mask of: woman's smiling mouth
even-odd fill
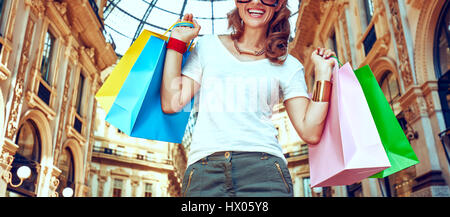
[[[265,11],[266,10],[261,9],[257,9],[251,8],[247,10],[247,11],[251,17],[257,18],[261,18],[264,15]]]

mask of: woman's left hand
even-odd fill
[[[318,80],[330,80],[333,67],[334,67],[335,62],[331,56],[336,56],[335,52],[329,49],[322,48],[318,48],[313,51],[313,52],[311,56],[312,61],[315,66],[315,79]]]

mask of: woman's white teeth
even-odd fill
[[[251,13],[260,14],[264,14],[264,11],[259,10],[249,9],[248,12]]]

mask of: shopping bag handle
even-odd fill
[[[165,35],[171,30],[176,27],[181,26],[187,26],[193,28],[194,28],[194,23],[187,21],[180,21],[182,22],[178,22],[174,23],[171,27],[169,27],[163,35]]]
[[[194,28],[194,23],[187,21],[180,21],[182,22],[178,22],[174,23],[171,27],[169,27],[163,35],[165,36],[169,31],[176,27],[181,26],[185,26],[189,27]],[[192,39],[187,49],[189,51],[192,45],[193,41]],[[172,36],[169,36],[169,40],[170,38]]]
[[[334,56],[330,56],[336,59],[339,65],[339,66],[343,66],[343,65],[336,56],[332,55]]]

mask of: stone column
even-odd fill
[[[98,183],[98,191],[97,196],[100,197],[104,197],[104,187],[107,180],[107,176],[102,176],[104,175],[99,174],[97,179]]]
[[[432,104],[433,100],[427,100],[428,95],[428,89],[434,89],[429,85],[433,86],[432,83],[426,83],[420,87],[416,85],[412,86],[399,100],[403,111],[405,112],[405,118],[408,124],[409,130],[417,133],[417,137],[411,138],[410,142],[420,162],[421,163],[415,165],[415,174],[411,175],[413,179],[411,196],[429,197],[442,196],[450,196],[450,191],[448,185],[442,175],[442,166],[439,159],[438,144],[439,140],[437,136],[439,129],[435,129],[431,116],[435,112],[436,106]]]
[[[42,165],[42,163],[40,169],[38,169],[39,177],[38,175],[37,186],[38,184],[37,191],[37,197],[48,197],[52,196],[53,192],[52,193],[52,188],[54,184],[59,184],[59,180],[58,183],[53,183],[55,182],[55,178],[53,178],[53,172],[54,168],[60,172],[60,170],[55,167],[51,165]]]
[[[53,167],[49,174],[50,178],[49,189],[48,195],[51,196],[53,196],[57,197],[62,195],[58,195],[58,193],[56,192],[60,183],[60,181],[58,178],[60,175],[62,171],[54,166]]]
[[[133,177],[135,176],[131,177],[131,185],[132,189],[131,192],[131,197],[135,197],[140,196],[142,195],[137,195],[137,189],[139,186],[139,179],[138,181],[137,177]]]
[[[81,182],[77,182],[76,185],[76,191],[74,191],[74,193],[73,197],[84,197],[88,196],[88,195],[91,190],[91,188],[85,184]]]

